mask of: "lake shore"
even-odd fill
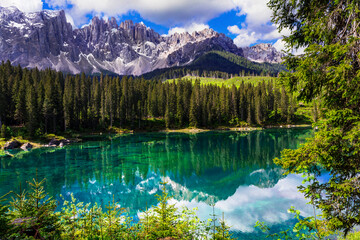
[[[260,127],[220,127],[213,129],[190,128],[178,129],[168,129],[157,131],[154,132],[158,132],[179,133],[189,133],[194,134],[203,132],[214,131],[252,131],[268,129],[284,129],[299,128],[303,128],[312,127],[312,125],[307,124],[297,125],[293,125],[289,124],[291,125],[272,125]],[[148,131],[151,132],[153,131]]]
[[[131,130],[109,131],[105,131],[85,132],[76,134],[76,138],[70,137],[70,136],[65,139],[71,139],[70,144],[76,142],[81,142],[83,137],[91,135],[96,136],[104,135],[109,134],[127,134],[153,132],[178,133],[196,134],[199,133],[213,131],[232,131],[236,132],[241,131],[254,131],[268,129],[284,129],[313,127],[309,124],[293,125],[289,125],[272,125],[260,127],[220,127],[212,129],[193,128],[173,129],[166,129],[150,131],[149,130],[143,131],[145,130]],[[17,137],[4,141],[0,141],[0,157],[13,157],[17,154],[13,154],[8,151],[3,149],[6,142],[15,140],[19,141],[23,144],[28,143],[32,145],[32,148],[24,151],[28,151],[32,149],[44,148],[55,147],[60,147],[58,146],[52,146],[49,144],[44,143],[44,141],[39,141],[31,139],[24,139],[21,137]]]

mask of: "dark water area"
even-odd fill
[[[203,219],[209,219],[213,209],[209,204],[215,203],[215,213],[220,216],[224,213],[226,221],[238,239],[259,239],[261,234],[254,226],[256,221],[265,221],[275,229],[283,229],[293,224],[293,216],[286,211],[292,206],[300,210],[303,216],[312,215],[312,209],[296,187],[302,183],[302,177],[295,175],[283,176],[284,171],[273,163],[273,159],[280,156],[281,150],[288,148],[295,149],[314,133],[310,129],[269,129],[269,130],[246,132],[209,132],[194,134],[172,133],[142,133],[119,136],[102,136],[89,138],[83,143],[76,144],[60,149],[36,149],[13,158],[1,158],[0,175],[0,195],[27,186],[26,182],[38,175],[39,179],[46,178],[45,188],[48,193],[63,203],[60,194],[69,201],[72,193],[79,201],[95,203],[104,206],[114,199],[136,219],[140,212],[157,203],[155,194],[160,194],[162,181],[167,182],[167,189],[174,198],[170,201],[180,207],[198,208],[198,216]]]

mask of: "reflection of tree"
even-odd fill
[[[42,149],[34,150],[32,154],[24,155],[22,159],[2,159],[0,181],[3,183],[0,194],[14,189],[18,189],[19,183],[26,187],[25,181],[33,178],[38,168],[38,178],[47,178],[46,187],[51,195],[56,195],[60,193],[64,186],[72,191],[95,191],[93,181],[103,184],[106,189],[111,189],[106,184],[112,183],[119,185],[115,190],[121,192],[126,187],[134,191],[135,185],[150,176],[161,175],[169,175],[171,179],[192,191],[202,192],[214,196],[218,199],[224,199],[233,194],[239,185],[256,185],[260,187],[270,187],[276,184],[281,177],[281,171],[273,164],[272,159],[279,156],[280,151],[285,148],[295,148],[311,131],[289,130],[267,130],[246,133],[228,132],[221,132],[203,133],[194,135],[184,134],[170,134],[158,133],[136,134],[117,138],[110,141],[100,141],[88,142],[82,145],[76,145],[50,152]],[[140,203],[146,194],[134,199]],[[153,188],[150,184],[147,188]],[[120,193],[112,192],[116,195]]]

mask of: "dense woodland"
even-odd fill
[[[105,128],[114,126],[123,128],[140,129],[144,127],[146,120],[151,118],[164,119],[166,128],[200,127],[256,125],[261,125],[271,120],[279,120],[283,122],[291,122],[295,112],[295,100],[286,93],[284,89],[276,88],[273,82],[263,82],[257,86],[241,83],[240,88],[210,85],[200,85],[199,81],[194,84],[190,81],[163,82],[155,80],[134,79],[130,77],[111,77],[107,76],[93,77],[82,75],[67,75],[51,70],[40,71],[36,69],[30,70],[12,66],[8,61],[0,66],[0,119],[2,124],[11,125],[25,125],[29,135],[70,130],[93,129]]]

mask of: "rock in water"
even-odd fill
[[[20,148],[24,150],[25,151],[27,151],[33,148],[33,145],[29,143],[24,143],[26,144],[23,144]]]
[[[20,142],[16,140],[11,140],[13,141],[9,141],[5,144],[3,149],[5,150],[9,150],[18,148],[22,145],[21,144]]]
[[[54,147],[58,146],[60,144],[60,140],[55,139],[53,138],[49,143],[48,145]]]

